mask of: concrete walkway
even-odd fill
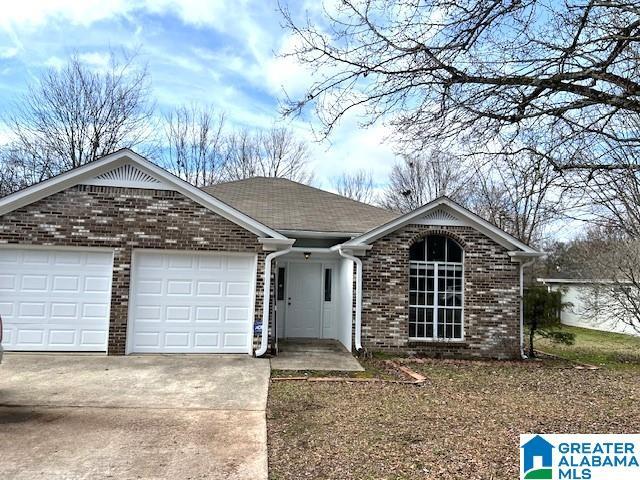
[[[277,356],[271,358],[271,368],[275,370],[326,371],[365,371],[354,356],[340,345],[333,342],[298,342],[288,341],[279,343],[279,351]]]
[[[146,356],[111,357],[79,355],[6,354],[0,369],[0,469],[5,479],[80,479],[99,478],[140,479],[183,478],[267,479],[266,421],[265,415],[269,378],[269,362],[242,355]]]

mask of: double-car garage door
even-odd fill
[[[255,256],[247,255],[149,251],[139,250],[133,253],[127,335],[127,352],[188,353],[250,353],[251,337],[255,283]],[[113,254],[109,251],[73,249],[0,248],[0,312],[4,325],[3,347],[7,350],[38,351],[107,351],[112,284]]]

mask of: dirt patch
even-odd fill
[[[640,430],[640,386],[634,373],[608,370],[577,370],[563,361],[510,362],[428,361],[408,362],[411,368],[428,378],[422,386],[385,383],[356,383],[288,382],[272,383],[268,413],[270,477],[275,480],[308,478],[315,479],[511,479],[518,477],[519,433],[631,433]]]

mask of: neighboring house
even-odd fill
[[[402,216],[311,187],[282,179],[255,178],[198,189],[127,149],[121,151],[0,199],[0,313],[4,319],[5,350],[64,351],[100,351],[118,355],[129,353],[266,353],[278,338],[326,338],[339,340],[348,350],[415,352],[442,356],[511,358],[521,355],[521,293],[523,265],[541,254],[444,197]]]
[[[607,280],[599,280],[567,278],[539,278],[536,280],[554,291],[560,290],[562,294],[562,302],[568,305],[561,311],[561,323],[565,325],[631,335],[640,335],[640,333],[630,325],[617,318],[613,312],[609,312],[607,307],[606,289],[597,287],[607,283]],[[589,307],[594,301],[600,304],[595,310]]]

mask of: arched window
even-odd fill
[[[409,328],[409,338],[416,340],[463,340],[463,251],[459,244],[450,238],[440,235],[430,235],[412,245],[410,249]]]

